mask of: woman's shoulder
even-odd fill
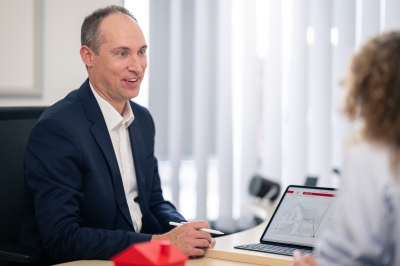
[[[394,186],[400,189],[400,172],[395,170],[393,167],[391,158],[392,154],[389,146],[384,144],[366,141],[362,141],[354,145],[346,154],[343,167],[345,172],[343,178],[346,179],[348,178],[359,185],[365,184],[364,185],[369,186],[375,190],[379,188],[384,189],[390,186]]]
[[[380,143],[368,141],[360,141],[350,147],[347,151],[345,155],[346,160],[349,160],[355,162],[365,163],[382,164],[382,166],[389,166],[390,160],[390,146]]]

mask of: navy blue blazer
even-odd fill
[[[142,214],[142,229],[140,233],[135,232],[129,212],[119,168],[107,127],[100,108],[86,80],[79,89],[71,92],[66,97],[47,109],[38,120],[29,137],[25,158],[24,213],[21,228],[19,244],[30,247],[43,247],[45,254],[44,265],[84,259],[108,259],[132,244],[150,240],[153,234],[160,234],[172,229],[168,221],[184,221],[183,217],[178,213],[172,204],[164,200],[162,193],[156,158],[154,154],[154,142],[155,130],[152,118],[147,109],[130,101],[135,118],[129,127],[129,130],[139,193],[139,203]]]

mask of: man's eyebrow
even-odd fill
[[[121,47],[117,47],[112,50],[130,50],[130,48],[125,46],[119,46]]]
[[[123,46],[119,46],[121,47],[117,47],[112,50],[124,50],[129,51],[130,49],[129,47]],[[147,45],[143,45],[139,50],[146,49],[149,47]]]

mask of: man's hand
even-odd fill
[[[203,221],[195,221],[186,223],[181,226],[177,227],[165,234],[161,235],[153,235],[152,241],[163,239],[167,239],[184,253],[188,256],[192,257],[203,256],[206,248],[211,248],[215,246],[215,241],[209,233],[197,230],[203,228],[210,228],[207,222]]]
[[[293,266],[316,266],[317,264],[315,260],[312,256],[308,254],[304,256],[302,256],[301,251],[300,253],[297,249],[293,254],[294,261],[292,265]]]

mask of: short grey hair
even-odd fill
[[[102,20],[106,17],[112,14],[119,13],[125,14],[133,19],[137,22],[136,18],[124,7],[115,5],[111,5],[104,8],[97,9],[91,14],[86,17],[82,25],[81,30],[81,46],[86,45],[97,55],[99,51],[100,45],[107,41],[100,36],[99,30],[99,26]]]

